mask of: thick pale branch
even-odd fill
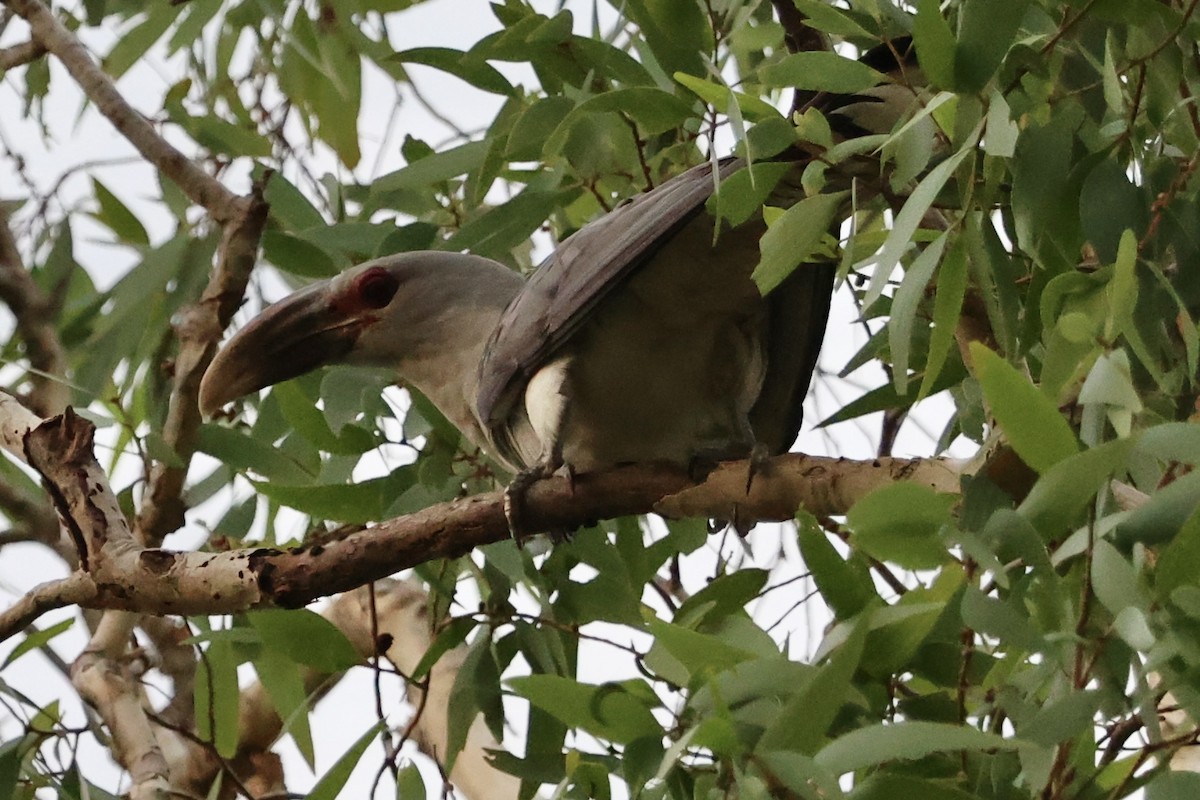
[[[2,0],[29,24],[35,41],[60,60],[91,102],[147,160],[177,184],[192,201],[205,208],[214,219],[223,223],[235,213],[237,196],[200,168],[158,134],[150,122],[131,106],[117,90],[112,80],[104,73],[78,38],[39,0]]]
[[[161,798],[169,789],[167,764],[145,709],[139,681],[132,671],[128,657],[124,657],[136,617],[128,613],[109,611],[103,617],[88,646],[72,666],[71,675],[73,684],[83,698],[100,714],[113,736],[113,755],[129,771],[132,783],[128,795],[134,800]]]

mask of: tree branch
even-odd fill
[[[0,71],[16,68],[36,60],[45,54],[46,50],[41,44],[35,41],[29,41],[0,49]]]
[[[42,424],[28,425],[24,448],[32,465],[43,473],[84,557],[84,570],[66,581],[39,589],[36,605],[24,600],[0,618],[0,638],[11,636],[31,620],[37,610],[75,602],[87,608],[118,609],[157,614],[221,614],[268,606],[299,607],[319,597],[345,591],[432,559],[458,557],[483,544],[501,541],[509,536],[501,491],[448,502],[350,534],[339,540],[284,551],[262,548],[219,553],[178,552],[137,546],[98,466],[85,445],[90,444],[90,424],[71,413]],[[894,459],[857,462],[792,454],[774,459],[755,476],[749,495],[745,493],[746,463],[723,465],[704,486],[696,487],[684,470],[670,466],[637,465],[577,476],[573,482],[558,477],[536,483],[527,494],[527,517],[531,531],[573,530],[602,519],[661,510],[736,520],[790,519],[801,504],[818,514],[841,514],[864,492],[894,480],[918,480],[942,490],[957,490],[956,466],[950,462]],[[18,426],[9,420],[2,420],[6,442]]]
[[[136,619],[132,614],[109,611],[103,616],[88,646],[74,663],[71,670],[72,683],[83,699],[96,709],[111,732],[113,738],[112,751],[115,758],[130,774],[132,782],[128,795],[133,800],[159,800],[169,791],[167,762],[159,745],[144,704],[139,682],[125,654]]]
[[[132,107],[117,90],[113,82],[96,63],[79,39],[39,0],[2,0],[30,25],[34,41],[58,58],[86,95],[123,136],[152,164],[177,184],[191,200],[206,209],[215,220],[223,224],[237,212],[237,196],[161,137],[148,120]]]
[[[411,675],[433,642],[435,631],[428,614],[428,598],[424,590],[410,581],[386,580],[375,583],[378,618],[375,630],[386,647],[386,656],[404,675]],[[255,683],[241,693],[237,753],[228,764],[245,784],[283,792],[283,782],[270,751],[284,727],[262,684]],[[443,761],[449,728],[448,699],[467,649],[464,645],[445,653],[430,670],[426,699],[421,699],[419,687],[408,686],[410,704],[423,710],[414,721],[411,733],[418,747],[433,760]],[[487,751],[501,748],[479,716],[470,730],[465,748],[456,761],[450,780],[471,800],[511,800],[518,796],[519,780],[496,769],[487,762]],[[382,654],[371,625],[367,586],[337,597],[322,614],[341,630],[364,660]],[[196,741],[176,754],[170,768],[179,788],[200,795],[207,791],[222,765],[211,748]],[[326,693],[339,677],[306,668],[303,673],[306,693]]]
[[[174,383],[161,436],[179,457],[179,466],[157,461],[153,466],[135,524],[138,541],[148,546],[157,546],[165,535],[183,526],[185,509],[181,497],[189,464],[195,452],[197,434],[201,421],[197,398],[201,379],[215,355],[223,332],[240,306],[253,269],[268,210],[263,194],[266,179],[256,183],[250,195],[236,199],[234,213],[225,225],[215,268],[199,301],[181,311],[174,326],[180,345],[174,368]]]
[[[0,202],[0,299],[9,306],[15,318],[17,330],[25,344],[31,367],[33,389],[30,398],[31,405],[40,415],[60,414],[70,400],[69,389],[61,378],[65,373],[65,353],[54,326],[53,302],[37,285],[24,265],[11,229],[9,216],[4,204]]]

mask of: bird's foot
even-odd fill
[[[517,473],[505,488],[503,507],[511,538],[521,547],[522,536],[529,534],[530,527],[527,523],[526,496],[532,486],[539,481],[552,476],[562,464],[552,462],[542,462],[526,468]],[[568,464],[565,468],[572,492],[575,485],[575,474]]]
[[[760,474],[765,474],[769,466],[771,454],[767,446],[760,442],[755,442],[748,457],[748,463],[747,478],[745,490],[747,495],[749,495],[755,477]]]
[[[689,478],[698,483],[703,482],[711,471],[717,467],[720,461],[729,459],[746,458],[748,462],[745,492],[749,496],[755,477],[766,473],[770,466],[771,453],[768,446],[758,441],[752,445],[747,453],[744,447],[717,447],[703,449],[694,454],[689,464]],[[731,519],[708,519],[708,531],[714,533],[731,526],[738,535],[744,537],[754,525],[755,521],[742,518],[736,505]]]

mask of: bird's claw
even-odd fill
[[[527,524],[526,513],[526,495],[533,485],[542,479],[552,476],[558,467],[552,463],[539,463],[524,469],[517,473],[504,490],[503,508],[510,535],[518,547],[522,546],[522,537],[529,533],[530,528]],[[574,488],[574,471],[569,469],[567,475],[573,492]]]
[[[751,490],[754,479],[758,474],[765,474],[769,466],[771,454],[766,445],[760,442],[754,444],[748,457],[748,462],[747,479],[745,489],[746,494],[749,495]]]

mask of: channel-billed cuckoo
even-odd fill
[[[471,440],[513,470],[543,474],[563,464],[578,473],[627,462],[661,461],[682,464],[785,451],[796,438],[804,399],[824,332],[833,280],[832,264],[802,265],[765,298],[751,279],[765,226],[760,218],[716,232],[705,204],[718,184],[706,162],[625,203],[567,238],[527,281],[505,265],[473,255],[435,251],[402,253],[377,259],[299,291],[268,308],[229,341],[205,374],[200,394],[201,409],[209,415],[237,397],[330,363],[386,367],[423,393]],[[741,165],[728,158],[718,166],[723,180]]]
[[[720,183],[743,165],[734,158],[697,166],[618,207],[567,238],[527,281],[503,265],[477,256],[447,252],[406,252],[378,259],[306,288],[265,310],[226,344],[204,376],[199,399],[206,415],[247,393],[333,362],[387,368],[422,392],[470,439],[516,473],[521,486],[563,464],[577,473],[628,462],[670,462],[691,467],[718,459],[787,451],[801,424],[802,405],[824,334],[834,274],[833,264],[803,264],[764,298],[751,279],[765,225],[760,215],[735,228],[717,224],[705,205]],[[823,108],[844,134],[888,130],[914,101],[911,84],[901,80],[852,97],[816,94],[803,105]],[[862,62],[886,71],[911,58],[908,40],[896,40],[866,53]],[[772,206],[795,202],[796,175],[782,179]]]

